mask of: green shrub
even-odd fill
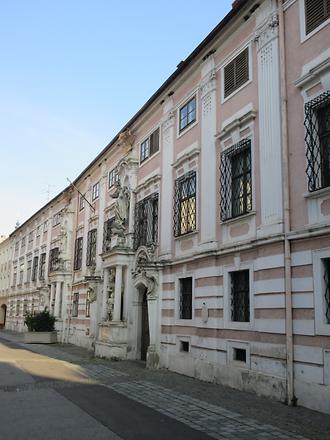
[[[50,314],[46,309],[42,311],[37,313],[26,313],[24,323],[27,327],[29,331],[42,332],[49,332],[55,330],[55,324],[56,318]]]

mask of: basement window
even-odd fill
[[[180,351],[183,352],[189,352],[189,342],[187,341],[180,341]]]
[[[241,348],[233,348],[233,360],[242,362],[246,363],[246,350]]]

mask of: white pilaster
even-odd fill
[[[61,303],[61,282],[59,281],[56,282],[55,301],[54,316],[56,317],[60,317]]]
[[[55,283],[51,283],[50,296],[50,312],[53,313],[54,313],[54,308],[53,304],[54,306],[55,292]]]
[[[217,204],[216,183],[216,150],[215,145],[216,123],[216,73],[214,69],[214,61],[213,57],[206,60],[202,70],[202,79],[200,87],[200,92],[202,108],[201,117],[201,172],[200,176],[201,186],[200,209],[201,215],[200,219],[201,243],[214,242],[216,239],[216,208]]]
[[[174,114],[171,109],[173,105],[172,98],[165,104],[164,112],[166,112],[162,126],[162,154],[163,162],[161,191],[160,204],[161,209],[160,212],[160,254],[164,257],[170,257],[171,255],[172,235],[173,237],[171,215],[169,219],[169,213],[172,213],[173,209],[173,188],[172,167],[173,159],[174,137]]]
[[[109,271],[108,269],[104,269],[104,278],[103,287],[102,304],[102,308],[101,317],[102,321],[106,321],[108,319],[107,304],[108,296],[109,276]]]
[[[122,275],[123,269],[122,265],[116,265],[115,286],[114,308],[113,320],[116,321],[120,321],[121,315],[121,305],[122,285]]]
[[[271,3],[269,1],[269,14],[257,31],[255,38],[257,53],[258,77],[259,103],[259,131],[260,177],[261,209],[261,226],[258,232],[260,236],[281,232],[283,219],[282,194],[281,140],[280,88],[279,75],[278,19],[276,13],[272,12],[271,7]]]

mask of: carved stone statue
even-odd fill
[[[130,194],[128,188],[125,186],[121,186],[120,182],[117,182],[115,191],[112,195],[112,198],[116,199],[116,203],[114,209],[115,218],[112,227],[112,234],[122,236],[124,236],[124,232],[128,221],[129,211],[129,204]]]
[[[114,299],[115,278],[115,270],[111,269],[109,275],[109,283],[107,287],[108,295],[107,294],[108,297],[106,301],[107,307],[107,321],[111,321],[113,317]]]

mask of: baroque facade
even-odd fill
[[[212,381],[330,413],[330,48],[330,12],[325,2],[317,0],[257,1],[234,1],[232,10],[192,53],[73,183],[10,235],[11,287],[5,301],[7,311],[6,328],[24,331],[24,311],[48,307],[57,318],[56,326],[62,341],[85,346],[100,356],[122,359],[143,359],[151,367],[163,367],[204,380]]]

